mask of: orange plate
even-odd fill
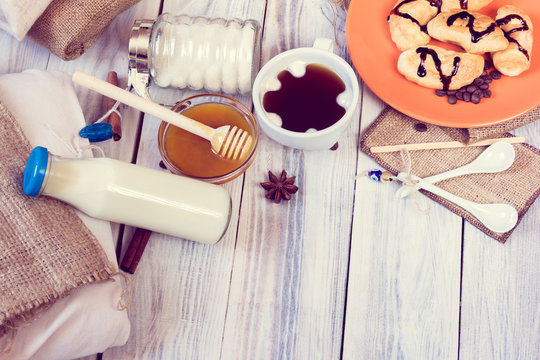
[[[448,104],[446,97],[439,97],[434,94],[434,90],[425,88],[407,80],[397,71],[397,62],[400,52],[391,39],[387,18],[397,0],[353,0],[349,7],[346,27],[347,43],[353,63],[364,81],[378,97],[396,109],[416,119],[445,127],[480,127],[502,123],[525,113],[540,105],[540,8],[538,0],[496,0],[479,11],[494,18],[499,7],[510,4],[522,9],[531,17],[535,33],[530,69],[516,77],[504,76],[490,84],[492,98],[482,99],[480,104],[466,103],[461,101],[454,105]],[[441,45],[441,43],[432,40],[433,44]],[[444,44],[445,48],[453,48]]]

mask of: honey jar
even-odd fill
[[[163,162],[168,169],[173,173],[213,183],[220,184],[231,180],[242,174],[253,162],[257,146],[259,133],[257,124],[253,115],[242,103],[235,99],[224,95],[216,94],[201,94],[184,99],[173,106],[172,110],[212,127],[217,128],[224,125],[236,126],[245,131],[253,138],[253,142],[246,158],[239,160],[226,159],[215,153],[207,140],[179,128],[166,122],[162,122],[158,131],[158,143]]]

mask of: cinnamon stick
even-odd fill
[[[121,263],[120,268],[124,271],[133,274],[135,271],[139,263],[152,231],[144,229],[137,228],[128,247]]]
[[[120,140],[122,135],[121,122],[121,118],[116,112],[112,112],[109,116],[107,122],[112,125],[113,135],[113,140],[116,141]],[[108,74],[107,80],[110,84],[118,86],[118,77],[116,71],[110,71]],[[107,112],[113,107],[116,102],[115,99],[107,98],[106,102],[107,108]]]

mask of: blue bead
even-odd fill
[[[371,180],[376,181],[380,181],[382,173],[382,171],[380,170],[373,170],[368,173],[368,174]]]
[[[98,142],[106,140],[112,138],[114,134],[112,129],[112,125],[108,123],[95,123],[85,127],[80,130],[79,135],[84,138],[86,138],[91,142]]]

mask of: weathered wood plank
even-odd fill
[[[296,358],[301,359],[457,359],[536,359],[540,350],[540,319],[538,221],[540,206],[536,201],[505,246],[498,243],[466,223],[463,232],[461,219],[436,203],[428,217],[418,213],[412,200],[396,203],[393,196],[398,184],[385,185],[364,179],[354,180],[355,173],[378,167],[374,161],[357,151],[358,136],[375,118],[385,105],[364,87],[360,115],[335,151],[307,152],[285,148],[262,135],[258,157],[245,176],[225,185],[232,195],[234,207],[231,225],[224,239],[212,247],[161,235],[152,236],[135,279],[131,310],[132,334],[126,346],[107,350],[103,359],[159,358],[218,359]],[[294,1],[281,0],[253,1],[245,0],[223,1],[166,0],[162,11],[219,17],[254,18],[265,24],[262,63],[286,49],[311,45],[316,37],[332,37],[338,45],[345,45],[345,12],[335,12],[326,0]],[[108,70],[117,70],[122,85],[126,85],[128,33],[135,18],[156,18],[161,2],[145,0],[115,19],[103,37],[83,57],[66,63],[30,41],[19,42],[0,32],[0,47],[9,52],[0,58],[0,74],[35,68],[72,72],[78,68],[105,79]],[[159,156],[155,139],[160,120],[145,116],[139,143],[139,112],[124,108],[123,140],[101,144],[109,156],[131,161],[135,156],[142,166],[158,168]],[[283,168],[296,177],[300,190],[289,203],[275,205],[267,201],[259,184],[270,170],[277,172]],[[83,110],[89,124],[105,111],[101,95],[76,87]],[[532,124],[515,132],[540,147],[540,125]],[[188,91],[157,91],[156,96],[169,102],[195,93]],[[347,50],[336,45],[336,52],[348,60]],[[126,228],[124,244],[128,244],[133,228]],[[238,98],[249,106],[249,95]]]
[[[529,209],[522,221],[504,245],[486,236],[470,225],[466,226],[464,236],[463,263],[461,331],[460,346],[460,359],[539,359],[540,350],[540,267],[538,260],[540,256],[539,236],[540,230],[540,204],[537,200]],[[524,136],[529,144],[540,148],[540,124],[537,122],[514,131],[515,135]]]
[[[30,69],[45,69],[50,55],[49,52],[28,40],[18,41],[7,33],[0,30],[0,47],[4,52],[0,58],[0,74],[9,73],[15,73]]]
[[[108,350],[104,355],[104,359],[131,358],[157,358],[216,359],[220,356],[223,338],[223,331],[227,309],[227,301],[235,250],[236,236],[243,182],[243,176],[223,186],[230,192],[233,202],[231,223],[225,237],[216,245],[204,245],[159,234],[152,235],[136,276],[133,301],[131,306],[132,334],[125,347]],[[265,2],[250,2],[242,0],[226,2],[202,1],[171,1],[164,1],[163,12],[230,18],[235,17],[243,19],[252,18],[262,21]],[[137,160],[138,164],[157,169],[160,158],[157,143],[157,130],[161,121],[147,115],[144,120]],[[189,96],[196,92],[152,89],[157,101],[169,103]],[[239,97],[249,108],[251,104],[249,96]],[[128,239],[133,229],[128,229],[126,235]]]
[[[343,359],[456,359],[458,345],[461,244],[461,219],[434,202],[428,215],[420,214],[411,198],[400,202],[395,201],[395,191],[400,187],[397,183],[386,184],[374,182],[365,177],[359,179],[356,184],[353,229],[348,284]],[[384,105],[364,85],[361,123],[363,132],[380,113]],[[380,168],[373,160],[364,154],[359,154],[358,172]]]
[[[246,175],[241,212],[222,356],[226,359],[335,359],[340,357],[344,303],[352,213],[358,122],[357,116],[341,140],[336,151],[304,151],[287,148],[263,136],[261,140],[258,158]],[[270,0],[267,7],[263,43],[263,64],[278,53],[292,48],[311,46],[317,37],[334,37],[332,10],[326,1],[299,2]],[[277,205],[266,200],[259,182],[266,181],[268,170],[279,172],[285,168],[290,175],[296,175],[300,190],[290,201]],[[344,33],[338,32],[338,42],[343,45]],[[337,48],[340,55],[347,57],[346,50]],[[343,26],[344,16],[337,20]]]

